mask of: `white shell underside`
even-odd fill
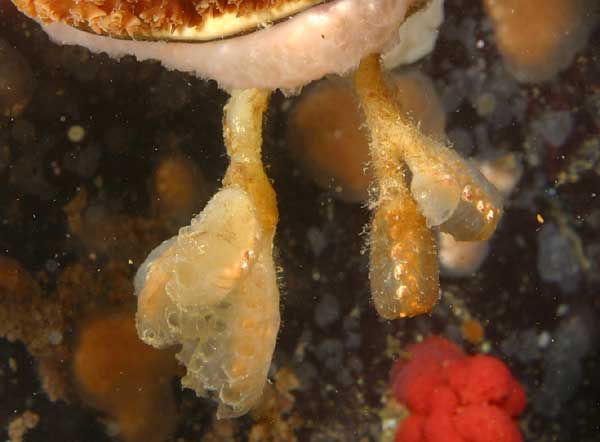
[[[42,25],[52,39],[58,43],[82,45],[95,52],[105,52],[117,58],[127,55],[133,55],[140,60],[155,59],[168,68],[192,73],[202,78],[216,80],[223,88],[255,88],[293,90],[328,74],[345,74],[357,66],[361,58],[368,54],[383,51],[398,39],[398,28],[404,19],[407,8],[417,0],[337,0],[310,8],[288,20],[268,28],[239,37],[205,43],[161,42],[116,40],[87,33],[60,23]]]

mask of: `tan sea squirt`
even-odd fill
[[[209,395],[219,403],[218,417],[243,415],[258,402],[266,381],[280,323],[279,298],[273,250],[278,213],[275,193],[263,166],[261,155],[263,114],[267,110],[270,90],[281,89],[289,93],[328,74],[354,74],[354,85],[368,128],[375,191],[370,206],[373,212],[370,234],[370,276],[374,305],[381,316],[390,319],[413,316],[429,311],[439,297],[437,254],[432,228],[438,228],[460,240],[484,240],[491,236],[502,213],[502,198],[473,165],[440,142],[426,136],[396,102],[396,96],[381,69],[379,55],[394,48],[405,17],[430,4],[421,0],[337,0],[329,1],[157,0],[118,2],[86,1],[14,0],[23,11],[38,20],[53,40],[67,44],[78,44],[117,57],[129,54],[141,59],[157,59],[167,68],[190,72],[202,78],[214,79],[232,95],[224,110],[224,139],[230,162],[220,190],[178,235],[153,250],[134,278],[138,299],[137,328],[141,340],[156,347],[180,346],[176,357],[188,368],[182,383],[200,395]]]

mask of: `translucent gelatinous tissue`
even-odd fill
[[[355,85],[365,116],[371,139],[370,152],[375,181],[376,200],[372,204],[374,211],[369,238],[370,256],[370,277],[373,302],[379,314],[386,319],[415,316],[430,311],[439,298],[439,275],[435,240],[409,190],[404,166],[399,157],[395,129],[399,113],[390,90],[382,81],[378,57],[369,57],[362,62],[355,76]]]
[[[215,195],[201,214],[194,218],[189,226],[182,228],[178,236],[160,246],[148,258],[135,277],[139,305],[137,319],[138,334],[146,343],[158,347],[181,344],[181,350],[176,356],[187,368],[187,373],[181,384],[194,390],[200,395],[213,394],[219,403],[218,417],[236,416],[246,412],[260,396],[267,376],[279,326],[279,296],[269,237],[265,238],[256,219],[253,203],[243,189],[225,188]]]
[[[439,298],[439,288],[438,265],[435,241],[431,231],[426,227],[424,218],[418,211],[415,203],[409,199],[402,201],[396,198],[380,205],[375,212],[371,227],[370,244],[370,278],[373,301],[378,313],[386,319],[415,316],[429,311]]]
[[[364,112],[371,139],[370,151],[372,167],[375,175],[374,200],[370,203],[374,211],[370,235],[370,278],[374,304],[381,316],[389,319],[416,315],[430,311],[439,297],[439,275],[436,246],[431,228],[436,227],[459,240],[483,240],[489,238],[495,229],[502,211],[502,196],[468,160],[463,159],[453,150],[443,145],[437,140],[424,135],[396,101],[396,94],[383,76],[378,55],[363,59],[355,76],[354,84]],[[407,166],[411,174],[404,173]]]
[[[453,149],[446,147],[434,140],[429,140],[425,148],[415,143],[404,144],[404,159],[412,173],[411,192],[427,220],[429,226],[439,226],[441,230],[452,235],[456,240],[463,241],[484,240],[489,239],[495,230],[502,213],[503,199],[500,193],[481,173],[471,161],[460,157]]]
[[[256,90],[234,91],[225,109],[224,127],[225,141],[231,161],[223,182],[224,186],[209,202],[203,211],[191,221],[190,225],[182,228],[178,235],[155,249],[138,271],[135,283],[138,300],[137,322],[138,334],[143,341],[155,347],[181,345],[177,358],[187,367],[187,374],[182,379],[182,385],[192,389],[199,395],[209,395],[219,403],[217,417],[232,417],[242,415],[255,405],[261,396],[267,377],[280,323],[279,296],[272,253],[274,233],[278,215],[275,196],[261,162],[262,116],[267,106],[269,92]]]

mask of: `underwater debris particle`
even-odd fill
[[[23,442],[25,436],[28,431],[34,428],[38,425],[39,421],[39,415],[29,410],[27,410],[19,416],[11,420],[9,424],[7,429],[8,437],[8,442]]]
[[[482,324],[479,320],[475,319],[466,319],[461,325],[461,333],[464,338],[469,342],[476,345],[482,342],[485,336],[485,332]]]
[[[27,350],[38,362],[38,370],[42,387],[52,401],[68,397],[70,390],[64,371],[64,362],[69,358],[69,349],[63,344],[53,344],[49,339],[49,334],[55,331],[65,329],[67,321],[61,300],[45,295],[38,284],[20,264],[12,258],[0,256],[0,335],[11,342],[20,341],[26,346]]]
[[[84,127],[79,125],[73,125],[68,128],[67,133],[67,137],[71,143],[79,143],[83,141],[86,135],[86,132]]]
[[[304,421],[298,412],[294,410],[296,400],[292,392],[300,387],[300,382],[291,367],[284,367],[275,372],[275,383],[266,385],[264,393],[258,405],[252,412],[252,416],[256,421],[250,430],[248,437],[248,442],[295,442],[299,440],[295,432],[303,427]]]
[[[589,174],[594,174],[600,177],[600,139],[593,137],[582,142],[580,146],[569,159],[567,164],[564,169],[558,172],[556,180],[557,186],[576,183]]]

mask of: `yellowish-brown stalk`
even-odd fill
[[[244,189],[250,196],[256,206],[258,217],[267,235],[273,235],[278,219],[278,212],[275,192],[264,170],[261,153],[262,147],[262,132],[263,116],[267,108],[270,95],[270,90],[246,90],[234,91],[224,110],[224,135],[225,143],[230,160],[230,164],[223,180],[224,187],[237,186]]]

